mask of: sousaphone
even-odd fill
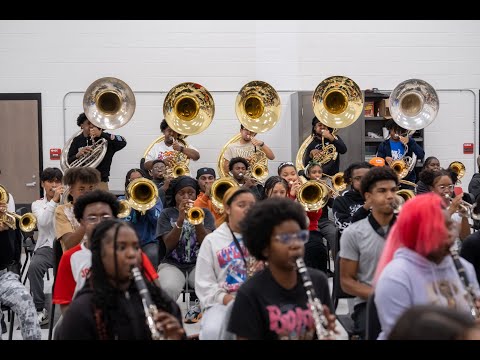
[[[184,139],[188,136],[198,134],[205,130],[211,123],[213,119],[215,111],[214,99],[206,88],[199,84],[191,82],[184,82],[173,87],[168,93],[163,104],[163,115],[170,129],[181,135],[177,140],[183,147],[188,148],[188,144]],[[174,157],[175,165],[171,167],[167,167],[167,173],[174,177],[185,175],[189,175],[189,160],[185,154],[175,151]],[[143,157],[145,158],[153,145],[164,141],[165,136],[161,135],[150,144],[145,151]]]
[[[88,120],[94,125],[105,130],[110,130],[119,128],[127,124],[131,119],[135,111],[136,103],[135,97],[133,92],[127,84],[121,80],[113,77],[104,77],[93,82],[87,89],[84,95],[83,102],[83,106],[84,112]],[[60,165],[63,172],[72,167],[80,167],[87,166],[96,168],[104,157],[106,153],[108,144],[106,140],[102,138],[92,145],[92,152],[68,164],[68,152],[74,138],[82,133],[82,129],[73,135],[67,142],[62,151]]]
[[[263,133],[272,129],[277,123],[281,114],[281,103],[280,98],[276,90],[268,83],[261,81],[251,81],[243,86],[238,93],[236,98],[235,105],[236,116],[244,128],[256,133]],[[264,153],[261,149],[257,149],[257,152],[249,159],[249,170],[246,176],[251,176],[259,182],[263,182],[268,176],[268,161]],[[223,168],[223,160],[224,152],[230,144],[240,140],[241,135],[237,134],[228,141],[223,147],[219,155],[217,163],[218,170],[221,177],[228,177]]]
[[[333,133],[338,129],[347,127],[354,123],[362,114],[364,102],[363,95],[358,85],[350,78],[343,76],[332,76],[322,81],[316,88],[313,94],[312,103],[314,114],[321,123],[329,127],[334,129]],[[303,170],[305,156],[310,156],[304,153],[316,136],[312,134],[305,139],[297,152],[296,161],[297,170]],[[324,147],[323,155],[319,162],[323,164],[333,159],[336,159],[337,153],[332,143]]]

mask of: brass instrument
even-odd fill
[[[301,277],[303,285],[307,295],[307,299],[308,305],[312,313],[312,315],[318,340],[326,339],[329,340],[335,340],[335,335],[333,331],[329,329],[329,325],[328,320],[324,314],[323,306],[320,300],[316,294],[310,275],[304,261],[303,257],[298,257],[296,260],[297,270]]]
[[[338,129],[347,127],[354,123],[361,115],[363,111],[364,102],[363,95],[359,87],[352,79],[342,76],[333,76],[323,80],[316,88],[313,94],[312,103],[314,114],[321,123],[333,129],[332,135],[334,135]],[[297,170],[304,170],[304,158],[310,156],[304,153],[311,142],[315,139],[316,135],[312,134],[304,140],[297,153],[296,160],[296,166]],[[325,164],[332,160],[335,160],[338,154],[334,145],[330,144],[326,146],[322,146],[321,155],[316,157],[315,161]],[[322,145],[324,145],[324,139],[322,135]]]
[[[13,230],[17,229],[16,228],[16,220],[20,221],[19,222],[19,227],[21,231],[26,232],[30,232],[35,229],[37,224],[37,220],[33,213],[27,213],[21,216],[13,212],[5,211],[4,213],[0,213],[0,223],[3,223]],[[9,200],[9,194],[4,186],[0,185],[0,203],[7,205]]]
[[[213,98],[206,88],[199,84],[190,82],[184,82],[173,87],[168,93],[163,104],[163,115],[170,129],[181,135],[175,140],[185,148],[189,147],[184,139],[188,136],[198,134],[206,129],[212,123],[215,111],[215,107]],[[179,176],[190,176],[189,165],[189,159],[184,153],[177,151],[172,151],[172,154],[165,154],[171,156],[174,164],[166,165],[166,176],[175,178]],[[143,155],[144,159],[154,144],[165,141],[165,136],[163,135],[153,141],[147,148]]]
[[[119,200],[119,211],[117,217],[121,219],[125,218],[130,215],[131,211],[131,207],[128,200],[124,199],[120,199],[122,200]]]
[[[405,161],[403,160],[405,159],[398,159],[400,160],[395,160],[391,162],[390,167],[394,170],[397,175],[399,179],[402,179],[408,175],[409,171],[409,167]]]
[[[474,220],[480,220],[480,209],[477,209],[477,203],[471,204],[463,200],[461,200],[459,206],[459,210],[457,211],[461,217],[469,217],[473,219]],[[443,196],[448,199],[450,203],[450,205],[453,200],[447,193]]]
[[[328,187],[323,182],[315,180],[309,180],[302,184],[297,193],[297,199],[299,203],[303,205],[303,206],[306,211],[316,211],[324,207],[327,203],[330,197],[330,191]]]
[[[224,210],[223,202],[223,198],[227,190],[228,190],[232,187],[239,187],[235,180],[230,177],[223,177],[216,180],[212,183],[210,194],[212,204],[218,214],[223,214]]]
[[[238,93],[236,98],[235,105],[236,115],[243,127],[255,133],[263,133],[272,129],[277,123],[281,114],[281,103],[279,95],[271,85],[262,81],[251,81],[243,86]],[[263,183],[268,176],[268,160],[265,154],[261,148],[256,148],[255,152],[247,156],[243,156],[249,163],[249,167],[247,176],[255,178],[259,183]],[[226,177],[230,175],[225,172],[223,167],[224,157],[224,153],[230,144],[237,142],[241,139],[241,135],[237,134],[228,141],[223,147],[219,155],[217,162],[218,171],[221,177]]]
[[[455,267],[463,285],[464,285],[465,294],[465,298],[467,302],[470,309],[470,313],[475,320],[480,319],[480,310],[476,303],[477,297],[474,290],[473,285],[470,281],[468,277],[464,267],[461,262],[457,250],[450,248],[450,254],[453,260]]]
[[[331,179],[332,185],[336,192],[340,192],[346,189],[347,184],[346,183],[344,177],[344,172],[339,172],[332,176],[324,173],[323,176],[325,176]]]
[[[88,87],[84,95],[83,102],[83,106],[84,112],[88,120],[94,125],[102,129],[110,130],[119,128],[127,124],[131,119],[135,111],[136,103],[135,97],[133,92],[129,86],[121,80],[113,77],[105,77],[96,80]],[[70,165],[68,162],[68,152],[74,138],[82,133],[82,129],[69,139],[62,150],[60,165],[61,169],[65,172],[69,167],[80,167],[87,166],[96,168],[103,159],[106,153],[108,145],[107,140],[102,138],[93,144],[91,152],[75,160]]]
[[[466,169],[464,164],[462,162],[458,161],[453,161],[455,162],[450,163],[448,167],[448,169],[449,169],[457,174],[457,184],[460,184],[461,182],[460,180],[465,174]]]
[[[405,189],[401,189],[396,192],[396,198],[392,206],[394,210],[394,213],[398,214],[401,210],[406,201],[407,201],[415,197],[415,193],[411,190]]]
[[[158,200],[159,195],[157,186],[154,182],[148,179],[144,178],[138,178],[133,180],[129,183],[127,187],[126,192],[128,203],[134,210],[140,211],[143,216],[146,212],[146,211],[155,206]]]
[[[191,205],[187,211],[186,209],[186,220],[193,225],[197,225],[203,223],[205,217],[205,213],[202,208],[198,207],[196,207],[192,205],[192,207]]]
[[[155,322],[154,317],[158,312],[158,309],[155,304],[152,300],[151,296],[144,279],[138,267],[133,266],[131,270],[133,276],[134,282],[138,290],[139,294],[141,298],[147,325],[149,329],[151,334],[152,340],[165,340],[163,332],[158,330]]]

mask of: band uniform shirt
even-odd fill
[[[118,151],[124,148],[127,144],[125,138],[119,135],[114,135],[107,132],[102,131],[101,136],[94,138],[94,142],[98,141],[101,137],[107,140],[107,150],[104,157],[101,161],[96,168],[101,174],[101,182],[108,182],[109,180],[110,171],[113,155]],[[88,146],[92,146],[92,142],[90,137],[86,137],[83,133],[81,133],[73,139],[70,147],[68,153],[68,164],[72,163],[76,159],[76,155],[81,148]]]
[[[42,199],[34,201],[31,206],[33,215],[35,216],[37,220],[38,236],[35,247],[35,251],[40,248],[46,246],[52,248],[55,236],[54,217],[55,210],[58,204],[53,199],[48,202],[46,198],[42,198]]]
[[[233,158],[237,157],[241,157],[246,159],[249,160],[251,156],[255,153],[256,150],[261,151],[262,150],[256,148],[251,142],[248,142],[244,144],[240,143],[240,140],[229,145],[226,149],[223,155],[223,156],[225,160],[229,161]]]
[[[300,275],[297,276],[297,285],[291,289],[285,289],[275,281],[268,267],[266,267],[240,286],[234,302],[229,323],[228,330],[238,336],[253,340],[308,340],[316,338],[315,326],[305,290]],[[322,304],[327,305],[332,313],[334,313],[330,296],[327,277],[322,271],[311,268],[307,268],[311,278],[316,295]]]
[[[322,139],[315,136],[305,151],[305,153],[303,156],[303,162],[304,168],[312,159],[310,156],[310,152],[315,149],[318,150],[322,150]],[[332,176],[339,172],[340,156],[337,155],[337,158],[326,163],[322,165],[323,173]],[[335,135],[338,139],[334,139],[331,143],[326,137],[324,140],[324,145],[326,146],[330,144],[334,145],[338,154],[344,154],[347,152],[347,148],[343,140],[339,136]]]
[[[62,248],[65,252],[65,249],[63,243],[60,239],[64,234],[76,231],[80,226],[80,225],[76,219],[73,210],[73,205],[70,201],[70,203],[59,205],[55,208],[54,223],[55,231],[55,235],[56,239],[61,241]]]
[[[180,238],[176,247],[171,250],[167,249],[167,254],[162,262],[173,265],[182,270],[186,270],[195,266],[200,246],[197,240],[195,226],[185,220],[182,227]],[[157,233],[156,237],[163,242],[163,236],[169,233],[174,227],[179,215],[179,209],[172,207],[163,210],[158,220],[157,227]],[[204,227],[211,231],[215,230],[215,221],[211,212],[207,208],[202,208],[205,214],[204,223]]]

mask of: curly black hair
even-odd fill
[[[245,158],[241,157],[235,157],[231,159],[229,163],[229,171],[232,171],[234,165],[238,163],[243,163],[248,171],[249,165],[249,164],[247,160]]]
[[[422,167],[422,170],[427,168],[427,167],[433,160],[437,160],[438,162],[438,158],[434,156],[431,156],[427,157],[424,161],[424,163]]]
[[[88,119],[85,113],[81,113],[77,118],[77,126],[79,126],[80,127],[83,123],[84,122]]]
[[[89,282],[93,290],[93,309],[99,338],[104,340],[109,339],[114,339],[116,334],[116,311],[118,307],[117,301],[121,291],[113,286],[108,279],[102,260],[103,249],[103,245],[106,241],[112,240],[114,244],[114,255],[117,251],[117,241],[118,233],[121,227],[128,227],[135,231],[131,224],[117,219],[103,221],[98,224],[93,231],[91,239],[92,264]],[[144,279],[153,301],[159,309],[172,313],[173,309],[170,299],[163,290],[152,284],[149,280]],[[118,274],[118,265],[116,255],[114,259],[115,270]],[[135,291],[135,287],[132,281],[129,291]],[[108,232],[113,229],[113,234],[109,236]]]
[[[276,184],[281,183],[285,188],[288,193],[288,184],[286,180],[279,176],[270,176],[265,182],[264,187],[263,198],[261,199],[267,199],[268,197],[268,193],[273,190]]]
[[[361,181],[361,193],[363,197],[366,192],[371,192],[372,189],[377,182],[385,180],[390,180],[394,181],[397,186],[399,182],[398,176],[394,170],[386,166],[381,167],[374,167],[367,172],[363,177]]]
[[[47,181],[57,180],[62,181],[63,177],[63,173],[62,172],[59,168],[53,167],[48,167],[43,170],[40,176],[40,179],[42,182]]]
[[[455,180],[457,180],[458,175],[454,172],[449,170],[441,169],[437,171],[433,171],[426,169],[425,169],[420,172],[419,177],[420,181],[421,181],[426,185],[430,187],[433,187],[440,177],[444,176],[448,176],[452,179],[452,183],[455,183],[454,178],[455,175]]]
[[[406,131],[406,129],[397,124],[393,119],[389,119],[385,124],[385,126],[387,129],[388,130],[395,130],[400,133]]]
[[[109,205],[112,211],[113,216],[117,217],[119,210],[119,203],[117,197],[113,194],[103,190],[97,189],[80,196],[75,203],[73,208],[75,217],[79,222],[83,218],[83,214],[85,209],[87,205],[94,203],[101,202]]]
[[[165,119],[164,118],[161,122],[160,127],[161,132],[163,133],[169,126]]]
[[[351,164],[345,169],[344,174],[344,179],[345,183],[350,184],[351,184],[353,171],[358,169],[367,168],[365,169],[370,169],[374,166],[367,162],[356,162]]]
[[[246,246],[250,254],[259,260],[267,260],[262,251],[269,246],[274,227],[279,225],[286,221],[291,220],[296,221],[303,230],[307,230],[307,217],[303,208],[300,204],[287,198],[269,198],[255,204],[247,213],[244,219],[240,224],[242,236]]]

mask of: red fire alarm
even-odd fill
[[[463,146],[463,153],[466,154],[473,154],[473,145],[475,144],[471,143],[464,143]]]
[[[61,149],[59,148],[51,148],[50,151],[50,160],[60,160],[61,153]]]

